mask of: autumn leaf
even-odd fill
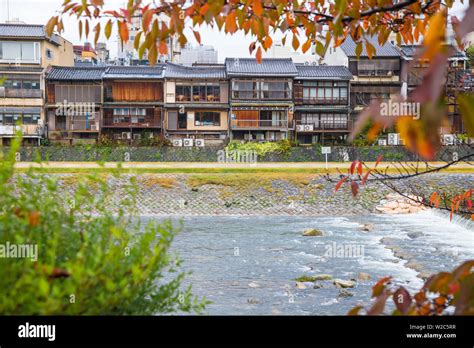
[[[266,37],[263,44],[263,48],[266,50],[272,46],[273,42],[273,41],[270,36],[266,36]]]
[[[252,7],[255,14],[260,17],[263,13],[263,8],[261,0],[253,0],[253,4]]]
[[[56,16],[51,18],[50,18],[47,24],[46,25],[45,29],[47,36],[51,37],[53,33],[54,29],[54,28],[58,23],[58,17]]]
[[[110,19],[106,24],[104,31],[106,38],[109,39],[111,35],[112,27],[112,22]]]
[[[262,50],[260,46],[259,46],[256,53],[256,59],[259,64],[261,63],[262,59]]]
[[[351,181],[351,190],[352,194],[354,197],[357,196],[359,190],[359,186],[356,181],[352,180],[354,181]]]
[[[312,43],[310,39],[308,39],[302,46],[302,52],[305,53],[311,48],[311,45]]]
[[[127,24],[125,21],[120,21],[118,22],[119,28],[119,34],[122,42],[128,42],[129,38],[129,32]]]
[[[474,137],[474,95],[465,93],[458,96],[458,102],[461,113],[467,132],[469,137]]]
[[[201,37],[199,32],[198,31],[194,31],[193,29],[193,33],[196,40],[200,45],[201,43]]]
[[[408,291],[402,286],[400,286],[395,292],[393,295],[393,300],[397,308],[402,314],[406,314],[411,305],[412,301],[412,299]]]
[[[36,211],[32,211],[34,212],[30,212],[28,216],[28,223],[30,227],[35,227],[39,225],[40,221],[40,213]]]
[[[345,176],[344,177],[340,179],[340,181],[336,184],[335,188],[335,192],[337,192],[343,184],[348,178],[349,177]]]
[[[237,31],[236,16],[234,11],[227,16],[226,21],[226,31],[231,34],[236,32]]]
[[[293,34],[295,35],[293,35],[292,46],[295,51],[298,50],[298,49],[300,45],[299,39],[298,39],[297,35]]]

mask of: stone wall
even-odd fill
[[[75,146],[60,146],[22,147],[19,152],[19,161],[32,161],[40,159],[46,161],[97,162],[95,161],[125,162],[218,162],[219,152],[223,147],[186,148],[168,147],[109,147],[90,145],[79,145]],[[339,146],[331,148],[331,152],[328,156],[328,161],[339,162],[349,162],[356,159],[364,161],[376,161],[378,156],[382,155],[384,161],[414,161],[418,157],[401,146],[387,146],[383,147],[375,146],[359,147]],[[258,162],[325,162],[325,155],[321,154],[320,146],[312,146],[310,147],[293,147],[285,154],[271,153],[262,158],[258,158]],[[461,146],[445,146],[439,152],[436,160],[449,161],[469,153],[469,148]],[[2,147],[4,154],[8,151],[9,147]]]

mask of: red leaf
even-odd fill
[[[335,192],[337,192],[342,185],[347,179],[348,177],[346,176],[342,178],[341,178],[339,182],[337,183],[335,188]]]
[[[377,158],[375,165],[375,167],[377,167],[379,163],[380,163],[382,159],[382,155],[379,155]]]
[[[369,169],[366,174],[365,174],[361,183],[363,185],[365,184],[371,172],[371,169]]]
[[[352,162],[350,169],[350,174],[354,174],[354,171],[356,166],[358,162],[357,160],[356,160]]]
[[[356,181],[352,181],[351,184],[351,188],[352,194],[354,197],[358,194],[359,188],[359,186]]]
[[[362,175],[363,171],[363,166],[362,162],[359,162],[358,165],[358,174],[361,175]]]
[[[393,295],[393,300],[397,308],[402,314],[406,314],[411,305],[412,301],[412,299],[409,293],[405,288],[401,286],[397,289]]]

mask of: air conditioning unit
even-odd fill
[[[203,139],[196,139],[195,142],[195,146],[198,147],[204,147],[205,145],[205,140]]]
[[[381,146],[387,146],[387,140],[385,139],[379,139],[378,141],[378,145]]]
[[[174,139],[173,138],[172,143],[174,147],[179,147],[183,146],[183,140],[181,139]]]
[[[244,140],[245,140],[249,141],[253,139],[253,135],[251,134],[244,134]]]
[[[185,138],[187,139],[184,139],[183,144],[183,146],[188,147],[192,147],[194,142],[193,143],[193,139],[189,138]]]
[[[91,130],[96,131],[98,130],[98,125],[96,124],[91,124]]]
[[[313,131],[314,127],[313,125],[304,125],[304,131],[309,132],[309,131]]]
[[[395,145],[399,145],[399,133],[389,133],[388,136],[388,145],[394,146]]]
[[[114,135],[114,139],[117,140],[121,140],[122,139],[122,135],[118,133],[115,133]]]
[[[141,134],[133,134],[133,138],[134,140],[138,140],[141,139]]]
[[[131,133],[129,132],[122,132],[121,139],[126,140],[124,139],[129,139],[127,140],[131,139]]]
[[[283,132],[278,132],[274,135],[276,135],[276,140],[283,140],[287,138],[287,134]]]
[[[264,134],[260,133],[256,134],[256,140],[261,141],[265,140],[265,138]]]
[[[271,141],[275,140],[275,132],[266,132],[265,137],[265,139]]]
[[[299,132],[303,132],[305,127],[305,125],[297,125],[296,127],[296,131]]]
[[[455,139],[453,138],[455,138],[453,134],[443,134],[441,138],[441,141],[443,145],[454,145]]]

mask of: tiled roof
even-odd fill
[[[164,69],[164,65],[160,64],[153,66],[111,66],[107,67],[103,77],[106,79],[144,79],[163,78]]]
[[[200,79],[222,79],[226,78],[225,66],[194,67],[186,66],[171,63],[167,63],[164,74],[165,78],[177,78]]]
[[[348,68],[343,66],[317,65],[295,65],[298,71],[298,75],[295,79],[329,79],[333,80],[337,79],[344,80],[350,80],[352,77],[352,75]]]
[[[105,69],[100,67],[52,67],[46,75],[46,80],[65,81],[101,81]]]
[[[374,47],[376,51],[375,57],[401,57],[401,52],[396,46],[389,42],[386,42],[383,46],[379,45],[378,40],[376,36],[367,37],[367,39]],[[349,35],[341,45],[341,48],[348,57],[356,57],[356,44],[353,40],[350,35]],[[365,41],[363,38],[363,46],[362,50],[361,57],[367,57],[367,53],[366,48]]]
[[[413,58],[417,52],[417,50],[421,47],[423,46],[419,45],[402,45],[401,48],[402,54],[404,58]],[[461,51],[460,50],[455,48],[455,50],[453,54],[451,54],[450,58],[463,58],[467,59],[466,55]]]
[[[227,74],[229,76],[297,76],[298,72],[291,58],[274,58],[262,59],[262,61],[259,65],[255,58],[226,58],[225,63]]]
[[[0,24],[0,37],[5,38],[21,38],[42,39],[46,39],[51,41],[60,46],[60,43],[58,35],[54,34],[50,38],[46,33],[44,25],[18,24]]]

